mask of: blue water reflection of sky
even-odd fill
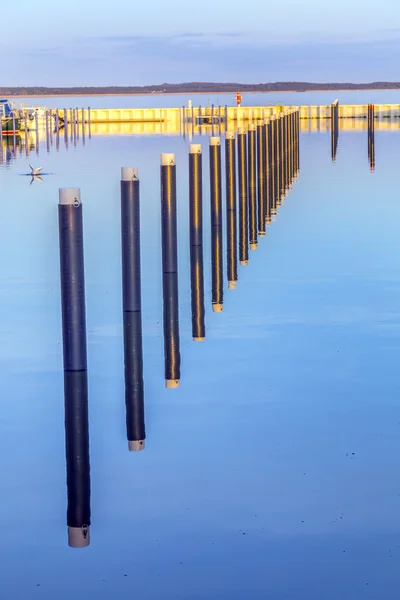
[[[0,394],[2,400],[0,449],[2,474],[0,489],[2,590],[6,597],[36,598],[131,598],[234,599],[244,598],[394,598],[398,587],[400,489],[397,476],[400,446],[397,363],[399,347],[399,266],[397,180],[398,132],[376,132],[376,173],[369,172],[366,132],[340,132],[337,163],[330,162],[330,134],[301,135],[301,174],[246,267],[240,267],[237,290],[225,290],[224,313],[212,313],[206,138],[195,140],[204,143],[206,342],[194,345],[191,334],[187,177],[188,142],[178,137],[95,137],[74,149],[40,153],[38,160],[51,175],[29,187],[29,178],[19,176],[34,158],[19,158],[0,173],[2,208],[0,268]],[[90,439],[92,490],[92,541],[88,550],[76,551],[67,548],[63,391],[58,252],[57,189],[64,186],[81,187],[84,209],[89,371]],[[143,330],[147,442],[144,453],[127,453],[124,399],[119,222],[119,170],[123,164],[140,167],[142,205]],[[178,176],[179,273],[182,385],[175,391],[164,389],[160,239],[159,154],[165,151],[176,152]]]

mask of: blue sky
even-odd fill
[[[370,0],[339,0],[323,3],[319,0],[285,0],[267,3],[263,0],[205,0],[190,3],[186,0],[174,0],[137,3],[133,0],[113,0],[107,3],[96,0],[70,0],[64,4],[50,0],[18,0],[17,8],[10,0],[0,0],[2,21],[10,24],[17,19],[16,27],[3,28],[0,40],[1,62],[0,85],[126,85],[188,81],[226,81],[249,82],[272,81],[348,81],[399,80],[397,58],[400,48],[400,28],[394,26],[400,22],[400,1],[384,0],[380,3]]]

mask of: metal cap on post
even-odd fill
[[[202,148],[201,144],[190,144],[189,151],[190,154],[201,154],[202,152]]]
[[[212,307],[213,312],[218,312],[216,313],[223,312],[223,304],[221,303],[214,303],[213,302]]]
[[[169,153],[164,153],[162,154],[161,155],[161,166],[174,166],[175,164],[175,154]]]
[[[138,180],[139,176],[138,175],[138,170],[137,168],[127,167],[122,167],[121,170],[121,181],[134,181]]]
[[[220,138],[219,136],[211,136],[209,139],[209,145],[212,146],[220,146],[221,143]]]
[[[144,440],[141,440],[137,441],[128,441],[128,445],[129,451],[134,452],[136,452],[141,451],[145,449],[145,442]]]
[[[59,188],[59,205],[71,205],[78,206],[81,204],[80,189],[78,188]]]
[[[90,524],[89,526],[77,527],[68,527],[68,543],[69,547],[78,549],[88,547],[90,543]]]

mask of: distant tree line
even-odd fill
[[[332,90],[362,90],[385,89],[400,89],[400,82],[345,83],[319,83],[297,82],[277,82],[253,84],[231,83],[197,82],[171,84],[167,83],[157,85],[141,86],[69,87],[44,87],[40,86],[28,87],[0,87],[0,96],[8,97],[12,96],[79,95],[85,96],[98,94],[111,95],[125,94],[174,93],[198,93],[247,92],[287,92],[291,91],[298,92]]]

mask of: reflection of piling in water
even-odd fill
[[[223,312],[223,259],[222,255],[223,251],[222,236],[222,226],[211,226],[211,251],[212,273],[212,307],[214,312]]]
[[[200,342],[205,340],[205,326],[204,289],[203,258],[203,249],[201,245],[197,246],[191,245],[190,252],[191,282],[191,296],[192,318],[192,334],[194,342]]]
[[[264,131],[264,125],[263,121],[258,121],[257,126],[257,164],[258,186],[258,234],[261,236],[265,235],[265,205],[264,188],[265,184],[264,173],[265,164]]]
[[[46,109],[45,114],[45,126],[46,144],[46,148],[47,152],[50,152],[50,146],[49,127],[49,113]]]
[[[82,209],[79,189],[59,189],[59,233],[63,342],[66,450],[68,507],[67,513],[68,535],[68,542],[71,547],[80,548],[90,545],[90,475],[87,376],[86,330],[84,276]]]
[[[240,264],[244,265],[248,264],[248,189],[247,166],[246,128],[239,126],[237,140],[238,164],[239,207],[239,256]]]
[[[175,388],[179,386],[180,380],[179,320],[177,254],[177,221],[176,198],[176,167],[174,154],[161,154],[161,205],[162,239],[163,285],[164,317],[164,334],[165,378],[167,388]]]
[[[254,124],[250,124],[248,128],[247,138],[248,156],[248,199],[249,209],[248,213],[249,217],[249,237],[250,249],[252,250],[256,249],[258,245],[257,238],[257,215],[256,174],[256,127]]]
[[[221,149],[219,137],[210,137],[209,144],[210,180],[210,203],[211,225],[211,245],[212,267],[212,306],[214,312],[222,312],[223,308],[223,265],[222,254],[223,250],[222,239],[222,205],[221,166]]]
[[[203,262],[202,201],[202,153],[200,144],[191,144],[189,154],[189,198],[190,220],[190,253],[191,275],[191,296],[192,318],[192,332],[193,340],[197,342],[204,341],[205,337],[204,308],[204,285]]]
[[[265,185],[264,183],[265,190],[264,194],[265,200],[265,222],[268,224],[271,220],[271,156],[270,139],[270,135],[271,123],[269,119],[264,123],[264,130],[263,134],[264,138],[265,158],[264,164],[265,180]]]
[[[143,360],[142,337],[141,290],[140,239],[140,198],[139,181],[137,169],[129,168],[121,168],[121,231],[122,253],[122,286],[123,308],[125,393],[127,435],[129,451],[139,451],[144,449],[145,431],[144,408]]]
[[[82,137],[83,145],[85,145],[85,112],[83,106],[81,110],[82,120]]]
[[[337,100],[331,106],[331,157],[333,162],[337,161],[336,160],[338,142],[339,130],[339,105]]]
[[[368,155],[370,166],[371,173],[375,171],[375,110],[374,105],[368,105]]]
[[[235,135],[231,132],[226,132],[225,149],[226,183],[227,241],[227,268],[228,288],[233,289],[237,281],[237,239],[236,188],[236,163],[235,140]]]

